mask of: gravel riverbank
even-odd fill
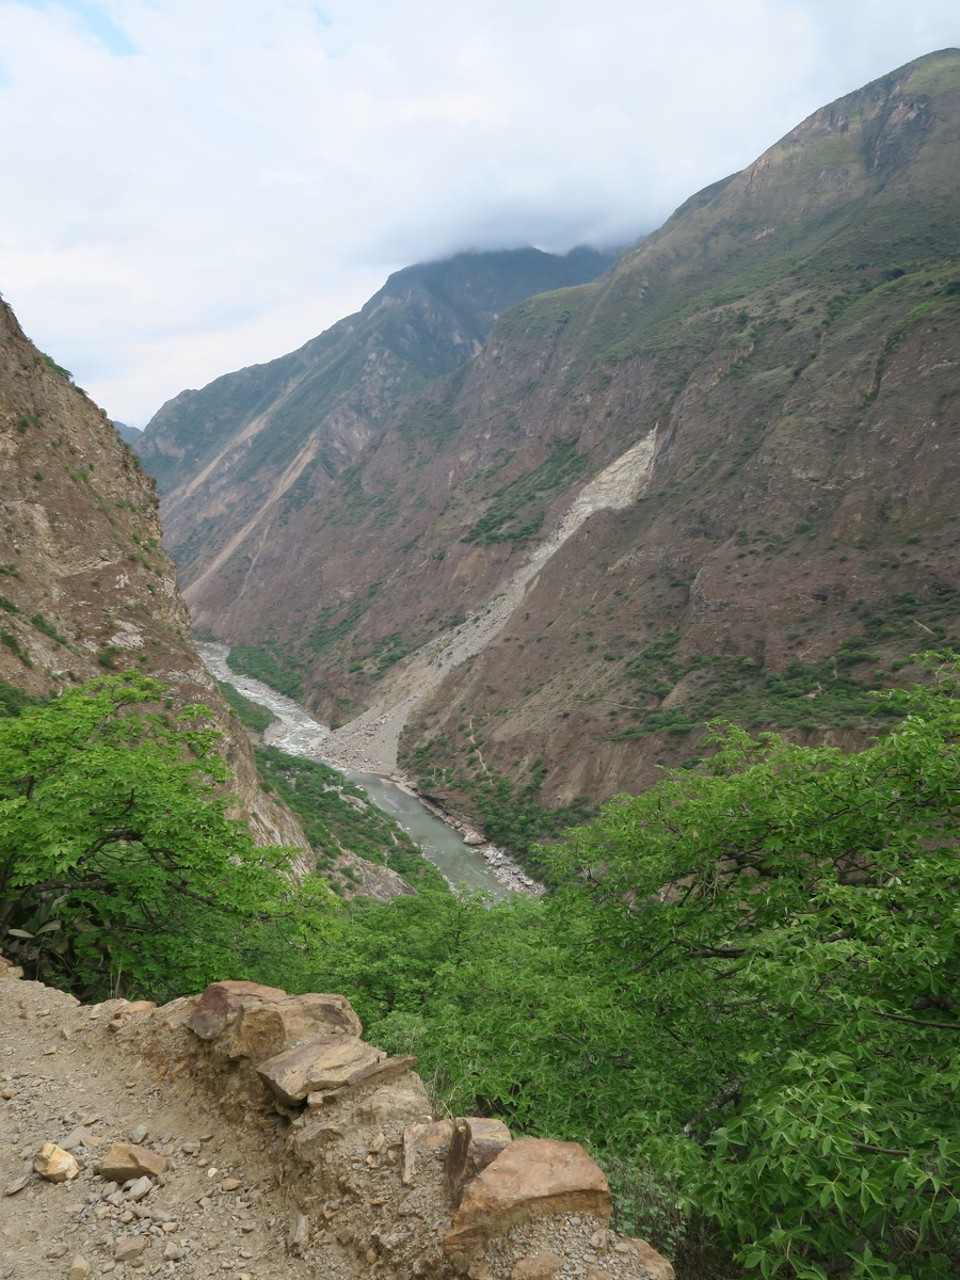
[[[270,710],[278,719],[264,733],[264,742],[290,754],[314,759],[343,771],[386,777],[409,795],[414,796],[425,811],[463,839],[465,857],[480,856],[495,881],[512,892],[541,896],[545,888],[528,875],[520,865],[459,818],[424,800],[411,782],[396,771],[396,739],[408,708],[400,705],[387,712],[368,712],[336,732],[316,721],[296,703],[263,683],[235,673],[227,665],[228,646],[206,643],[196,646],[209,671],[218,679],[230,683],[245,696]],[[391,755],[391,738],[393,769],[384,768],[385,759]]]

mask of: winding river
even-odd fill
[[[331,730],[312,718],[298,704],[260,682],[233,672],[227,665],[228,646],[204,643],[196,646],[211,675],[236,687],[244,696],[268,709],[278,719],[264,733],[264,742],[292,755],[312,759],[334,767],[369,796],[370,800],[401,826],[451,885],[462,885],[471,890],[480,890],[499,900],[512,890],[536,893],[540,888],[500,851],[487,846],[482,850],[465,844],[459,833],[431,813],[410,789],[394,780],[350,768],[340,759],[333,759],[323,751]]]

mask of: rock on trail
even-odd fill
[[[455,1280],[518,1280],[573,1275],[592,1280],[673,1280],[672,1266],[642,1241],[628,1240],[609,1231],[610,1195],[602,1171],[578,1145],[512,1137],[501,1123],[477,1118],[436,1119],[412,1058],[391,1058],[359,1039],[363,1029],[344,997],[319,994],[296,996],[249,982],[222,982],[162,1007],[119,999],[90,1007],[33,981],[0,959],[0,1280],[87,1280],[88,1276],[140,1274],[198,1280],[360,1280]]]

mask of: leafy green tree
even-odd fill
[[[230,778],[204,707],[188,706],[174,710],[161,683],[135,674],[99,679],[0,722],[0,943],[14,946],[35,971],[82,995],[137,992],[156,997],[199,989],[213,978],[238,977],[271,944],[271,920],[280,922],[292,912],[292,889],[281,872],[289,851],[257,848],[244,825],[226,816],[223,784]]]
[[[718,1240],[747,1273],[796,1280],[940,1280],[960,1274],[957,1185],[960,1174],[957,841],[960,819],[960,676],[951,660],[930,686],[880,696],[901,719],[889,735],[853,756],[717,726],[713,754],[697,771],[679,771],[642,797],[619,797],[553,853],[560,889],[546,901],[485,906],[447,896],[355,909],[336,923],[343,936],[315,962],[362,1007],[372,1037],[392,1050],[420,1053],[420,1067],[454,1111],[497,1114],[519,1131],[583,1140],[613,1173],[622,1223],[663,1243],[690,1274],[720,1276],[724,1254],[690,1256],[695,1241]],[[676,1211],[679,1196],[689,1223],[685,1242]]]
[[[747,1268],[767,1276],[915,1280],[959,1274],[960,1054],[957,839],[960,828],[960,680],[955,662],[942,666],[935,686],[881,695],[905,715],[897,729],[858,755],[799,747],[771,734],[755,739],[732,727],[715,729],[716,753],[699,773],[676,774],[640,798],[619,797],[567,845],[562,861],[566,872],[586,877],[574,910],[593,900],[593,964],[619,984],[622,1002],[634,1012],[634,1027],[624,1043],[632,1063],[620,1082],[640,1147],[678,1177],[690,1206],[717,1222]]]

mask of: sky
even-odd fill
[[[958,0],[463,0],[40,0],[0,0],[0,290],[30,337],[115,418],[140,427],[177,392],[294,349],[361,305],[395,269],[462,250],[535,246],[559,253],[586,242],[603,247],[628,243],[661,223],[690,193],[748,164],[815,109],[926,52],[960,44]]]

